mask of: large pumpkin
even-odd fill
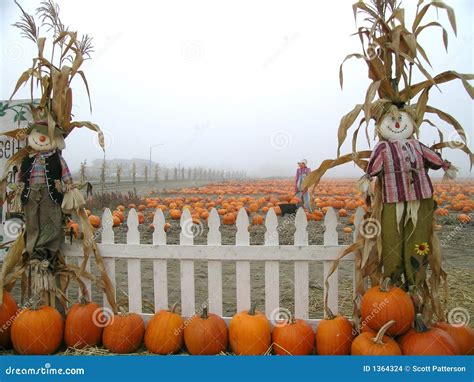
[[[386,331],[396,323],[393,319],[383,326],[375,336],[369,331],[363,332],[354,339],[351,346],[351,355],[382,355],[387,356],[402,355],[401,349],[396,341],[392,338],[385,335]]]
[[[245,310],[234,315],[229,326],[229,339],[231,350],[238,355],[261,355],[267,352],[271,345],[271,329],[270,324],[264,314],[256,310],[256,306],[254,303],[249,310]]]
[[[465,324],[459,325],[452,325],[448,323],[444,322],[439,322],[432,325],[435,327],[443,330],[449,334],[453,339],[456,343],[459,349],[461,355],[474,355],[474,330]]]
[[[332,312],[327,308],[326,311],[326,317],[320,321],[317,327],[315,336],[316,340],[316,353],[322,355],[349,355],[351,351],[351,344],[354,336],[352,324],[346,317],[338,315],[334,316]]]
[[[43,355],[55,353],[61,344],[63,337],[64,323],[60,313],[55,308],[48,306],[43,306],[39,308],[26,308],[22,310],[13,322],[11,333],[12,341],[14,349],[20,354],[31,355]]]
[[[106,324],[106,318],[103,313],[101,307],[96,303],[83,300],[79,303],[73,304],[66,317],[64,339],[68,347],[82,348],[89,346],[93,346],[100,345],[102,339],[103,329]]]
[[[145,335],[145,345],[149,352],[159,354],[173,354],[180,350],[183,346],[183,334],[185,323],[183,319],[179,314],[175,313],[176,303],[170,311],[166,310],[162,310],[156,313],[155,314],[148,323]]]
[[[8,291],[4,290],[3,293],[3,300],[0,306],[0,348],[7,349],[11,348],[11,327],[16,316],[18,309],[17,303]]]
[[[126,313],[124,314],[115,314],[103,331],[103,343],[106,348],[112,352],[120,354],[131,353],[138,349],[142,342],[145,330],[144,320],[137,313]]]
[[[190,354],[195,355],[214,355],[223,352],[227,349],[228,339],[227,325],[223,319],[217,315],[212,313],[208,313],[207,307],[203,307],[202,316],[196,315],[189,321],[184,330],[184,340],[186,347]]]
[[[421,314],[417,314],[415,320],[415,327],[411,329],[399,338],[398,339],[403,355],[456,355],[460,354],[460,350],[452,337],[442,329],[434,327],[428,328],[424,323]]]
[[[291,320],[277,323],[272,332],[272,344],[273,352],[278,355],[308,355],[313,353],[314,347],[314,334],[311,326],[306,321],[292,317]]]
[[[377,332],[384,325],[391,320],[395,320],[395,324],[387,330],[387,334],[394,336],[399,335],[405,332],[410,328],[415,316],[414,306],[410,296],[400,288],[390,285],[390,279],[387,278],[382,285],[370,288],[364,295],[361,302],[361,317],[363,322],[372,329]]]

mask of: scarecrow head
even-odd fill
[[[402,141],[411,138],[416,131],[416,125],[414,121],[414,111],[408,106],[401,104],[387,103],[384,109],[384,111],[381,117],[377,119],[376,132],[381,140],[400,140]]]
[[[47,123],[37,122],[30,125],[27,131],[27,143],[29,147],[35,151],[49,151],[57,149],[62,150],[65,148],[65,143],[64,139],[63,132],[59,127],[55,127],[53,134],[51,136],[48,132],[48,127]]]

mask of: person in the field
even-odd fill
[[[307,165],[307,160],[303,158],[298,164],[298,168],[296,173],[295,182],[295,194],[302,202],[304,207],[310,212],[312,212],[312,209],[310,200],[310,196],[307,188],[302,189],[302,185],[304,178],[312,171]]]

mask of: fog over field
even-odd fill
[[[91,88],[93,112],[90,116],[85,90],[82,83],[76,80],[74,87],[74,119],[95,121],[106,132],[107,159],[149,158],[149,146],[161,144],[153,149],[153,161],[166,165],[200,166],[229,170],[245,170],[250,177],[293,176],[297,160],[306,158],[313,169],[324,159],[335,157],[339,119],[356,104],[363,102],[368,84],[366,65],[354,59],[345,65],[343,91],[339,84],[339,65],[347,54],[361,51],[359,38],[350,35],[356,31],[351,5],[355,0],[321,2],[312,0],[290,1],[225,1],[211,0],[189,1],[105,1],[87,0],[75,1],[57,0],[61,10],[63,22],[74,30],[92,35],[95,43],[95,54],[83,67]],[[448,54],[443,48],[441,29],[428,29],[420,41],[430,57],[433,75],[449,69],[464,73],[473,73],[473,33],[474,3],[470,0],[447,1],[456,11],[458,36],[451,32],[445,11],[439,13],[440,22],[447,27],[449,38]],[[36,48],[31,41],[21,38],[18,30],[10,25],[19,19],[20,12],[12,0],[0,0],[0,99],[8,99],[21,72],[30,66]],[[457,118],[466,130],[472,151],[474,116],[473,103],[458,80],[431,91],[430,104],[441,108]],[[72,168],[77,169],[81,161],[101,158],[102,154],[92,132],[77,129],[68,140],[64,155]],[[446,149],[442,154],[461,168],[461,176],[470,176],[467,155]],[[421,140],[430,146],[437,138],[437,130],[427,125],[422,128]],[[357,176],[361,173],[350,164],[329,173],[333,176]],[[405,0],[407,24],[411,26],[416,0]],[[19,0],[27,12],[33,14],[40,0]],[[433,116],[433,120],[445,133],[445,138],[455,138],[450,127]],[[26,88],[17,93],[17,98],[27,98],[30,91]],[[350,138],[341,152],[351,151]],[[360,147],[366,147],[361,133]],[[436,12],[431,11],[431,20],[436,19]]]

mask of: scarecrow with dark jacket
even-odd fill
[[[0,301],[2,301],[3,288],[10,290],[17,280],[21,279],[22,299],[26,296],[42,299],[45,304],[55,306],[58,298],[64,306],[66,299],[66,289],[71,279],[79,284],[82,298],[90,299],[82,277],[94,278],[84,270],[92,253],[101,274],[101,284],[112,308],[116,311],[116,305],[112,286],[94,238],[94,232],[84,208],[85,202],[81,192],[74,186],[69,169],[61,154],[65,146],[64,139],[76,128],[86,127],[98,133],[99,144],[104,147],[103,133],[96,124],[86,121],[72,121],[72,90],[70,86],[75,76],[79,74],[85,85],[89,96],[89,90],[85,75],[80,66],[89,58],[93,49],[89,35],[78,35],[63,24],[59,17],[59,7],[51,0],[46,0],[36,11],[41,22],[37,24],[34,16],[26,13],[18,4],[22,15],[20,21],[14,24],[26,38],[33,41],[38,51],[33,63],[18,79],[12,98],[23,85],[31,82],[32,99],[30,106],[32,121],[26,129],[19,128],[3,134],[19,140],[27,139],[27,145],[8,160],[0,184],[0,203],[6,197],[11,199],[11,212],[25,212],[25,229],[11,245],[4,259],[0,276]],[[63,212],[77,214],[82,231],[84,257],[80,267],[67,263],[59,247],[64,240]],[[6,177],[10,168],[15,166],[20,168],[15,189],[8,193]],[[47,38],[40,35],[41,27],[46,28],[50,35],[51,46],[47,49],[52,53],[48,60],[44,54]],[[40,93],[34,98],[33,91]]]
[[[36,276],[30,278],[29,292],[35,294],[41,293],[41,289],[45,291],[56,291],[54,272],[58,265],[58,251],[61,243],[64,239],[62,203],[73,198],[78,209],[83,207],[85,203],[81,193],[74,190],[73,182],[68,166],[61,154],[61,150],[65,148],[65,144],[62,130],[56,126],[52,139],[48,134],[48,127],[46,122],[37,122],[30,125],[27,131],[27,145],[29,152],[21,162],[20,170],[17,175],[16,208],[21,204],[25,218],[25,250],[23,256],[24,262],[28,269],[26,273]]]

